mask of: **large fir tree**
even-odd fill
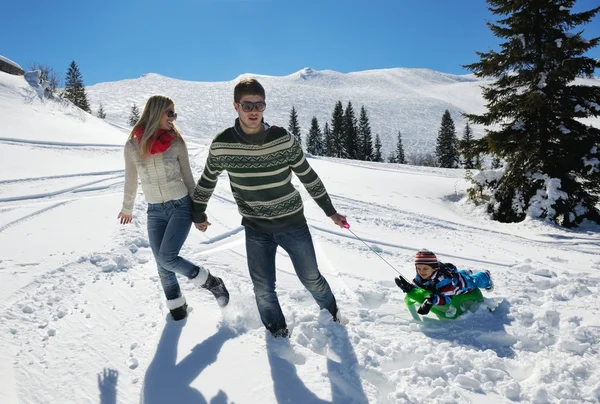
[[[323,145],[323,137],[317,119],[314,115],[311,121],[311,126],[308,134],[307,141],[307,153],[314,155],[323,155],[324,148]]]
[[[463,166],[467,169],[471,169],[475,168],[475,164],[477,159],[477,153],[474,146],[474,139],[472,133],[472,129],[467,121],[465,128],[462,138],[459,143],[459,150],[461,155],[463,159]]]
[[[372,161],[374,157],[373,142],[370,124],[368,116],[365,107],[361,106],[360,116],[358,126],[358,139],[359,153],[357,158],[361,160]]]
[[[140,114],[139,109],[135,103],[133,103],[130,113],[129,120],[128,118],[129,125],[133,127],[138,121],[140,117]]]
[[[290,117],[289,121],[288,130],[297,140],[300,144],[302,146],[301,131],[300,126],[299,126],[297,113],[294,106],[292,109],[290,113]]]
[[[455,168],[458,166],[459,156],[457,148],[458,146],[458,140],[456,134],[455,126],[449,111],[445,109],[441,122],[440,129],[438,133],[436,149],[436,157],[440,167],[449,168]]]
[[[465,66],[479,77],[494,78],[495,82],[483,89],[487,111],[480,115],[467,115],[471,122],[488,126],[497,125],[497,129],[488,129],[482,143],[490,153],[502,157],[505,162],[502,178],[487,184],[492,194],[487,207],[495,219],[505,222],[521,221],[527,215],[544,218],[566,227],[576,226],[586,218],[599,222],[600,182],[600,129],[585,125],[580,119],[600,115],[600,87],[575,82],[575,78],[592,76],[595,69],[600,68],[600,60],[584,56],[587,51],[598,45],[600,37],[587,40],[582,37],[583,31],[575,28],[590,21],[600,10],[600,6],[588,11],[577,13],[570,12],[576,0],[487,0],[491,13],[504,16],[495,23],[487,23],[494,35],[504,40],[500,51],[478,52],[481,61]]]
[[[65,82],[65,89],[63,95],[64,98],[71,101],[76,106],[89,113],[91,113],[91,111],[83,83],[82,76],[75,61],[72,61],[67,72]]]
[[[332,140],[330,145],[331,149],[328,149],[328,155],[335,157],[346,157],[345,151],[344,136],[344,128],[345,124],[343,107],[341,101],[338,101],[335,105],[332,115],[331,128],[331,133],[330,135]]]

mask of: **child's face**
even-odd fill
[[[416,270],[418,274],[422,279],[426,280],[430,278],[434,272],[434,270],[431,266],[422,264],[417,264],[416,266]]]

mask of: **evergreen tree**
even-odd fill
[[[358,139],[359,153],[357,158],[361,160],[372,161],[374,158],[373,143],[370,125],[368,116],[366,110],[364,106],[361,107],[359,122],[358,127]]]
[[[332,140],[331,144],[331,148],[327,150],[327,155],[335,157],[346,157],[345,151],[344,136],[344,129],[345,125],[344,112],[343,107],[341,101],[338,101],[335,105],[332,115],[331,130],[331,135]]]
[[[436,156],[440,167],[449,168],[456,168],[458,165],[459,157],[457,148],[458,144],[454,123],[448,110],[445,110],[441,122],[440,129],[438,133],[436,149]]]
[[[104,111],[102,103],[101,102],[97,111],[97,117],[101,119],[105,119],[106,117],[105,111]]]
[[[474,140],[470,126],[467,121],[465,128],[463,136],[459,143],[459,147],[460,153],[463,158],[463,164],[464,168],[469,169],[475,168],[476,153],[474,146]]]
[[[401,131],[398,131],[397,144],[396,151],[395,155],[396,163],[401,164],[406,164],[405,152],[404,151],[401,133]]]
[[[345,154],[344,158],[352,159],[356,159],[358,154],[357,129],[357,123],[353,107],[351,101],[349,101],[346,108],[344,115],[344,125],[343,140]]]
[[[375,148],[373,161],[379,162],[383,162],[382,151],[381,152],[382,146],[381,140],[378,134],[376,134],[375,139],[374,148]]]
[[[134,103],[133,103],[130,114],[129,119],[129,125],[133,127],[136,124],[140,117],[140,113],[138,108],[136,104]]]
[[[499,129],[489,129],[481,142],[491,153],[502,157],[505,163],[502,177],[486,185],[491,192],[488,208],[494,219],[505,222],[522,221],[527,214],[549,220],[566,227],[577,226],[586,218],[600,223],[600,129],[585,125],[580,119],[600,116],[600,87],[573,83],[577,77],[590,77],[600,66],[600,60],[584,56],[587,51],[598,45],[600,37],[587,40],[582,37],[583,30],[570,31],[589,21],[600,11],[600,6],[588,11],[577,13],[570,12],[576,0],[521,1],[505,0],[488,0],[491,12],[505,17],[488,25],[494,35],[504,40],[500,51],[478,52],[481,61],[465,66],[479,77],[493,77],[496,81],[482,90],[487,109],[482,115],[467,115],[471,122],[488,126],[499,125]]]
[[[323,155],[331,157],[334,156],[334,151],[335,149],[333,135],[331,130],[330,130],[328,122],[326,122],[324,127],[323,134]]]
[[[314,155],[323,155],[324,149],[323,141],[323,137],[317,119],[314,115],[311,121],[311,127],[308,134],[307,141],[307,153]]]
[[[288,131],[296,138],[298,142],[302,145],[301,132],[301,130],[298,121],[298,117],[294,106],[292,109],[290,113],[290,118],[288,127]]]
[[[72,61],[67,72],[65,82],[65,89],[63,93],[64,98],[71,101],[74,105],[91,114],[91,111],[83,83],[82,76],[75,61]]]

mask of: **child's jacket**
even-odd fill
[[[466,271],[458,271],[456,267],[450,263],[443,263],[439,262],[439,268],[428,280],[424,280],[417,274],[413,281],[419,287],[426,290],[431,291],[434,295],[433,305],[445,305],[450,303],[452,296],[467,293],[475,289],[467,285],[473,283],[466,280],[467,275]]]

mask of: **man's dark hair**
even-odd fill
[[[237,83],[234,89],[234,101],[239,102],[241,98],[245,95],[256,95],[260,96],[264,99],[266,99],[264,87],[255,79],[251,78],[244,78]]]

